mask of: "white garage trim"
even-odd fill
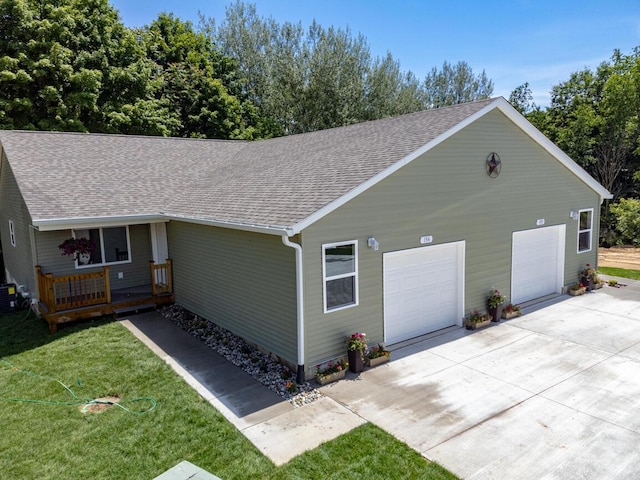
[[[386,343],[392,344],[432,332],[453,325],[461,325],[464,312],[465,241],[461,241],[386,253],[383,256],[384,319],[384,339]]]
[[[512,303],[521,303],[555,293],[561,293],[564,280],[565,247],[566,225],[560,225],[521,231],[513,232],[512,239],[511,298]]]

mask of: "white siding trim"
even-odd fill
[[[358,279],[359,275],[358,268],[358,241],[355,240],[330,243],[322,245],[322,262],[323,284],[323,312],[326,314],[357,306],[359,305],[359,283]],[[327,277],[326,266],[326,249],[344,245],[354,245],[354,272],[335,276]],[[354,302],[334,308],[327,308],[327,291],[326,287],[327,281],[339,279],[353,277],[354,279],[353,291]]]
[[[96,247],[100,248],[101,253],[102,263],[91,264],[83,265],[78,264],[77,258],[75,261],[75,269],[83,269],[103,266],[107,266],[132,263],[132,252],[129,226],[125,224],[124,229],[125,227],[127,245],[128,253],[128,258],[127,260],[111,262],[104,262],[105,257],[106,259],[104,246],[103,227],[99,227],[93,228],[95,230],[99,230],[100,244]],[[74,229],[73,234],[74,239],[77,233]],[[104,227],[105,228],[115,228],[113,227]]]
[[[13,247],[17,247],[16,246],[15,229],[13,220],[9,219],[8,221],[9,229],[10,242]]]
[[[585,253],[592,251],[593,247],[593,231],[594,215],[594,211],[593,207],[588,209],[582,209],[578,211],[577,234],[577,238],[576,251],[578,254]],[[583,212],[590,212],[590,223],[589,228],[581,230],[580,227],[580,214]],[[580,250],[580,234],[589,231],[589,248],[584,250]]]

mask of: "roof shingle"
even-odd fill
[[[291,227],[336,200],[460,123],[489,104],[492,99],[475,102],[326,130],[253,142],[50,132],[0,131],[0,140],[32,218],[38,220],[156,214],[160,213],[198,219],[237,223]]]

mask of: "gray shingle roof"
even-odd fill
[[[0,131],[0,140],[33,220],[85,217],[105,217],[126,215],[165,214],[226,222],[290,227],[299,223],[454,127],[492,102],[485,100],[321,131],[253,142],[48,132]]]

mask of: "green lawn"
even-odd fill
[[[637,280],[640,279],[640,270],[632,270],[619,268],[607,267],[598,267],[598,273],[625,278],[633,279]]]
[[[120,323],[107,319],[63,327],[56,335],[49,335],[46,323],[23,311],[0,317],[0,376],[0,469],[3,478],[28,479],[151,479],[183,460],[187,460],[224,479],[452,479],[456,477],[437,465],[426,461],[416,452],[372,424],[367,424],[296,458],[282,467],[276,467],[219,413],[176,375],[173,370],[140,343]],[[130,413],[113,407],[101,413],[83,414],[80,406],[64,404],[75,399],[54,379],[63,382],[80,398],[95,398],[110,395],[120,395],[123,404],[133,410],[145,409],[153,404],[144,401],[129,403],[138,397],[152,397],[158,403],[154,410],[143,414]],[[57,404],[17,402],[10,399],[43,400]]]

